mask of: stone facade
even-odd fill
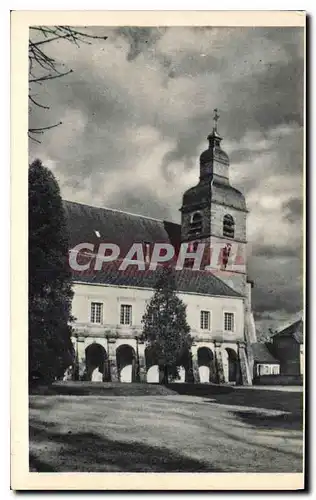
[[[153,290],[77,283],[74,287],[73,313],[76,318],[73,341],[78,368],[76,372],[81,379],[91,379],[91,374],[96,367],[103,374],[103,380],[127,382],[159,382],[161,376],[157,366],[152,364],[146,345],[138,340],[142,330],[141,320],[147,303],[153,294]],[[226,383],[240,383],[247,384],[252,382],[244,375],[246,359],[240,353],[240,347],[244,342],[244,301],[242,297],[207,297],[194,294],[178,293],[179,296],[187,306],[187,318],[194,341],[191,351],[192,366],[179,369],[183,381]],[[91,323],[91,303],[102,303],[102,319],[100,324]],[[120,325],[120,305],[131,305],[131,325]],[[234,316],[234,332],[224,332],[224,312],[231,312]],[[200,323],[201,311],[210,311],[210,330],[203,330]],[[89,348],[94,345],[95,358],[89,361]]]

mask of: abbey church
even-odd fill
[[[148,263],[155,243],[171,243],[176,250],[185,242],[193,252],[201,241],[210,249],[208,262],[201,269],[195,269],[188,258],[185,267],[176,270],[177,294],[187,306],[187,320],[194,340],[190,354],[191,366],[179,366],[180,381],[204,383],[232,383],[247,385],[252,384],[253,364],[251,345],[257,341],[251,303],[251,291],[253,284],[247,275],[247,240],[246,225],[248,212],[244,195],[230,184],[229,173],[229,158],[221,147],[222,139],[217,129],[218,114],[215,109],[214,127],[208,138],[208,148],[201,154],[199,178],[197,172],[197,184],[186,191],[179,203],[181,214],[181,224],[156,219],[107,208],[99,208],[68,201],[64,202],[70,236],[70,250],[85,242],[96,248],[103,242],[116,243],[123,251],[136,243],[142,244]],[[74,293],[72,314],[75,318],[73,342],[76,354],[75,377],[84,380],[158,383],[159,379],[158,362],[148,346],[140,340],[142,329],[141,321],[147,304],[154,292],[156,273],[148,266],[141,272],[134,264],[121,271],[117,262],[110,262],[94,273],[73,273]]]

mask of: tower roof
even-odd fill
[[[219,177],[218,182],[229,183],[228,174],[229,158],[226,152],[221,147],[222,138],[218,131],[217,124],[219,117],[217,108],[215,107],[213,121],[214,119],[213,129],[211,133],[206,137],[209,142],[209,147],[200,156],[200,179],[204,179],[208,177]]]
[[[226,152],[219,147],[213,145],[212,142],[214,140],[209,138],[213,137],[209,135],[208,138],[210,142],[209,148],[203,152],[200,156],[200,164],[204,164],[212,162],[213,162],[214,160],[229,166],[229,158]]]
[[[244,195],[238,190],[228,184],[224,184],[214,181],[212,184],[208,181],[200,181],[197,185],[187,190],[183,196],[183,207],[188,207],[190,210],[192,206],[196,204],[200,206],[205,202],[207,204],[213,202],[243,211],[247,211],[246,201]]]
[[[227,154],[221,147],[222,138],[218,131],[217,124],[219,117],[217,108],[214,108],[214,123],[212,132],[208,136],[209,148],[200,154],[200,180],[197,185],[187,190],[183,196],[183,204],[181,209],[183,212],[193,210],[198,207],[207,206],[212,202],[247,212],[247,209],[244,195],[238,190],[232,187],[229,182],[229,158]]]

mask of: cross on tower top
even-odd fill
[[[216,107],[214,110],[213,120],[214,122],[214,132],[217,132],[217,123],[220,116],[218,113],[218,109]]]

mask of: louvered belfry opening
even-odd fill
[[[197,212],[193,214],[190,224],[189,232],[189,236],[193,236],[201,233],[202,231],[202,216],[200,212]]]
[[[229,237],[230,238],[234,238],[235,230],[235,223],[233,217],[230,215],[228,214],[224,216],[223,223],[223,236]]]

